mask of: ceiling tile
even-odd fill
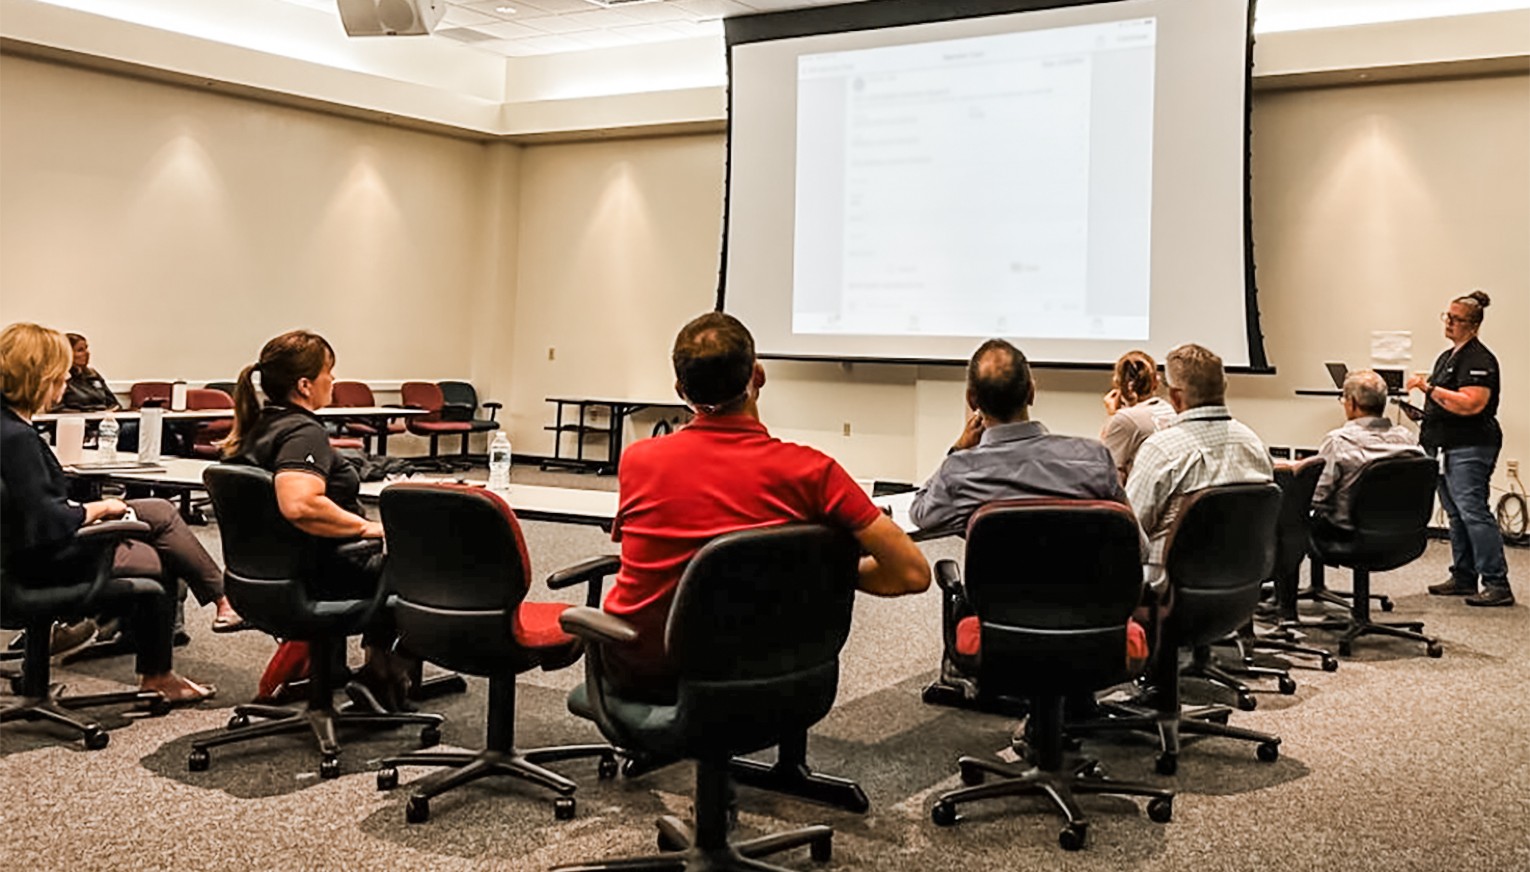
[[[613,32],[621,34],[638,43],[651,43],[675,41],[685,37],[670,29],[666,25],[648,24],[627,27],[615,28]]]
[[[620,30],[595,30],[578,33],[577,39],[593,48],[606,48],[624,46],[636,44],[636,40],[629,36],[621,33]]]
[[[722,18],[737,15],[745,15],[755,11],[748,6],[731,0],[673,0],[674,5],[704,19],[713,18]]]
[[[506,20],[513,20],[521,10],[522,4],[513,0],[474,0],[474,2],[466,2],[453,4],[453,6],[464,10],[493,18],[497,21]],[[509,8],[517,11],[508,13],[497,11],[501,8]]]
[[[522,24],[511,22],[503,22],[475,28],[499,39],[517,39],[542,36],[543,32],[533,29]]]
[[[437,26],[437,30],[452,27],[469,27],[502,22],[503,18],[477,11],[461,6],[449,6],[446,11],[441,21]]]
[[[511,6],[518,5],[541,10],[550,13],[561,14],[598,10],[599,7],[584,0],[509,0]]]

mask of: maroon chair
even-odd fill
[[[448,421],[442,419],[442,410],[445,401],[438,383],[412,381],[403,383],[401,390],[402,400],[405,406],[427,410],[428,414],[409,418],[406,423],[407,430],[416,435],[428,437],[430,457],[437,458],[439,450],[439,438],[443,435],[461,435],[461,453],[464,457],[468,454],[469,438],[473,429],[470,421]]]
[[[221,459],[221,441],[230,434],[234,422],[229,418],[198,423],[192,433],[190,452],[193,457],[208,459]],[[187,410],[234,409],[234,402],[230,395],[220,389],[187,389]]]
[[[135,382],[130,389],[130,401],[129,408],[135,410],[140,409],[147,403],[152,401],[157,402],[162,406],[168,408],[170,404],[172,391],[172,382]]]
[[[357,381],[336,381],[333,387],[332,405],[336,407],[374,407],[379,406],[372,391],[365,383]],[[371,422],[349,421],[339,425],[342,436],[358,438],[362,441],[362,448],[370,454],[372,450],[372,438],[378,435],[378,429]],[[400,421],[392,421],[387,424],[386,432],[391,435],[405,432],[405,425]]]

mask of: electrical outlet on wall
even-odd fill
[[[550,362],[555,359],[555,347],[549,347],[547,353],[547,358]]]
[[[843,435],[847,437],[851,435],[851,426],[850,422],[843,422]]]
[[[1516,459],[1510,459],[1506,463],[1507,472],[1511,475],[1517,475],[1519,471],[1519,461]]]

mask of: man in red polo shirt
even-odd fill
[[[724,533],[800,521],[837,525],[852,530],[867,555],[861,559],[859,589],[876,595],[895,596],[924,591],[930,583],[929,565],[915,543],[877,507],[838,463],[818,450],[773,438],[759,420],[758,393],[765,383],[765,370],[756,360],[752,336],[739,320],[723,313],[710,312],[691,321],[677,334],[672,353],[677,392],[697,413],[691,423],[671,435],[641,441],[624,451],[619,471],[620,504],[612,537],[621,543],[621,569],[604,604],[605,610],[633,624],[640,634],[636,646],[611,659],[612,679],[624,695],[659,702],[673,701],[675,678],[664,649],[664,628],[677,584],[689,559],[710,540]]]

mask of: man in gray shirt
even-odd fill
[[[1105,446],[1093,439],[1050,434],[1042,424],[1028,418],[1036,394],[1028,362],[1020,350],[1005,340],[991,339],[979,347],[968,364],[966,398],[971,411],[962,432],[937,471],[917,493],[911,507],[911,519],[921,530],[962,535],[970,518],[982,505],[1002,499],[1049,498],[1127,501],[1114,461]],[[969,604],[949,592],[943,598],[945,648],[940,679],[925,692],[925,701],[986,707],[970,674],[970,659],[976,652],[975,624]]]
[[[1387,398],[1387,388],[1383,379],[1371,369],[1349,372],[1344,381],[1341,398],[1347,423],[1325,435],[1317,455],[1327,460],[1313,496],[1313,511],[1323,522],[1339,527],[1349,527],[1349,490],[1363,468],[1376,459],[1401,454],[1424,454],[1413,433],[1406,428],[1392,423],[1383,416]]]

